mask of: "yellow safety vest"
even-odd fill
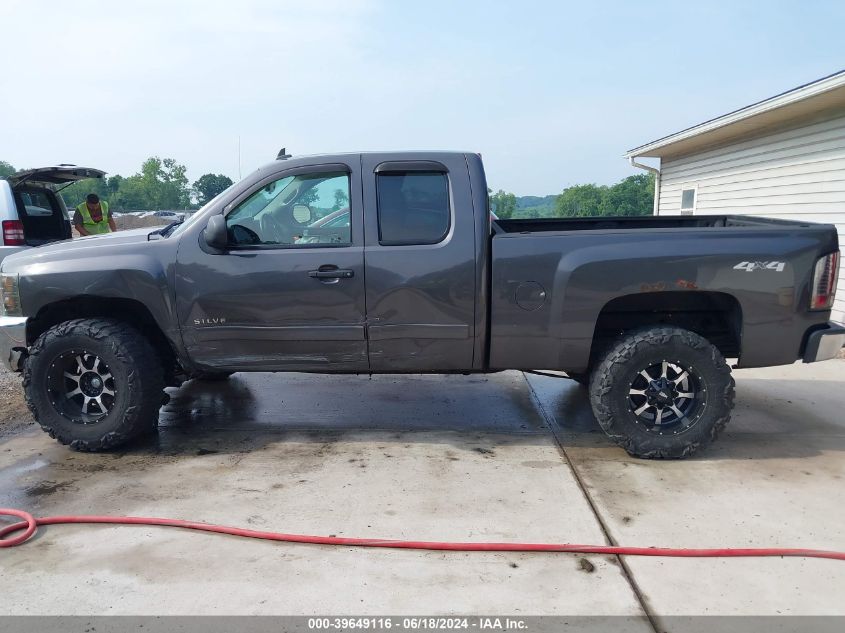
[[[87,207],[87,203],[83,202],[75,208],[80,214],[82,218],[84,228],[91,234],[103,234],[111,232],[108,222],[109,216],[109,208],[107,202],[101,200],[102,220],[95,223]]]

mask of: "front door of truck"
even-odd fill
[[[437,371],[466,370],[473,366],[476,307],[476,251],[473,209],[466,162],[461,154],[439,155],[434,161],[422,154],[419,160],[364,153],[362,160],[366,237],[365,266],[370,367],[375,371]]]
[[[207,368],[337,371],[367,371],[368,365],[365,328],[363,230],[360,176],[357,156],[348,162],[282,169],[259,181],[224,208],[229,244],[225,250],[209,248],[201,238],[181,240],[176,275],[177,305],[184,342],[192,360]]]

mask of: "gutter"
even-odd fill
[[[714,130],[741,122],[759,115],[812,98],[845,86],[845,69],[790,90],[730,112],[632,149],[627,152],[624,156],[650,155],[659,150],[677,142],[708,133]]]
[[[661,181],[661,169],[640,163],[635,160],[635,156],[629,156],[629,162],[634,167],[642,169],[655,175],[655,185],[653,207],[653,215],[655,216],[659,215],[659,201]]]

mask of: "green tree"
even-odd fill
[[[566,189],[558,196],[555,202],[555,216],[560,217],[585,217],[602,215],[601,211],[606,193],[608,187],[591,184],[573,186]]]
[[[156,209],[172,209],[187,208],[190,204],[190,191],[188,185],[188,179],[186,175],[186,167],[171,158],[160,159],[156,156],[145,161],[145,166],[156,165],[155,177],[157,181],[154,190],[157,194]]]
[[[17,171],[11,164],[5,161],[0,161],[0,179],[5,178],[13,174]]]
[[[578,185],[567,188],[555,199],[554,215],[558,217],[576,217],[627,216],[648,215],[653,212],[654,178],[652,174],[638,174],[629,177],[611,186],[598,186],[594,184]]]
[[[152,157],[143,162],[140,172],[128,177],[117,175],[109,178],[84,180],[62,189],[62,195],[68,207],[74,207],[81,203],[89,193],[94,193],[107,201],[113,210],[147,210],[180,209],[189,208],[191,191],[188,185],[185,166],[169,158]]]
[[[119,187],[110,200],[111,205],[116,209],[125,210],[144,210],[153,208],[150,197],[145,194],[145,187],[139,174],[123,178],[120,181]]]
[[[297,204],[301,204],[309,206],[313,205],[319,198],[319,193],[316,187],[313,187],[299,195],[296,200]]]
[[[610,187],[605,198],[602,215],[621,215],[628,216],[649,215],[653,213],[654,184],[654,174],[638,174],[630,176]]]
[[[190,191],[186,174],[186,167],[169,158],[149,157],[142,165],[140,173],[121,179],[114,201],[116,208],[154,210],[187,208],[190,204]]]
[[[342,189],[336,189],[334,193],[334,199],[335,201],[332,207],[332,211],[336,211],[348,205],[348,196],[346,192]]]
[[[107,195],[114,195],[120,191],[122,184],[126,179],[122,176],[116,173],[116,175],[107,179],[106,184],[106,189]]]
[[[498,192],[490,196],[490,203],[491,209],[498,218],[505,219],[513,218],[517,210],[517,200],[515,195],[504,191],[500,189]]]
[[[233,184],[233,181],[227,176],[220,174],[215,174],[209,173],[203,175],[193,183],[192,190],[198,204],[203,205],[215,197]]]
[[[113,188],[108,184],[116,178],[119,179],[119,175],[111,179],[101,178],[94,178],[78,181],[61,189],[61,195],[69,209],[73,209],[84,201],[86,196],[91,193],[95,193],[102,199],[106,200],[109,204],[111,209],[113,205],[112,197],[117,188]]]

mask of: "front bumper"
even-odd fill
[[[816,330],[809,335],[803,357],[803,362],[807,363],[821,361],[835,358],[845,344],[845,327],[834,323],[828,323],[825,329]]]
[[[27,318],[23,317],[0,317],[0,358],[7,369],[13,372],[20,371],[20,361],[27,348],[26,341],[26,328]]]

